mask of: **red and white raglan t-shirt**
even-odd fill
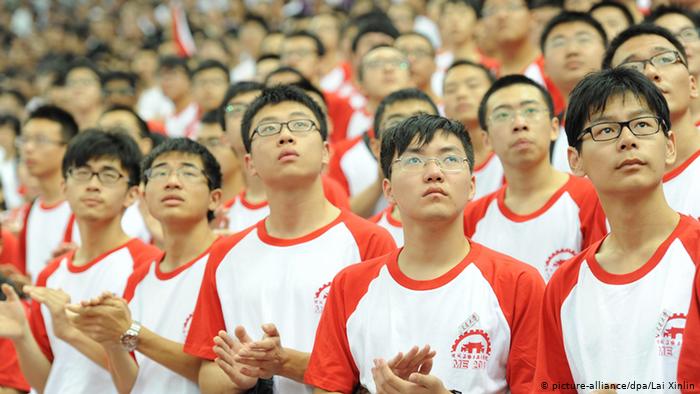
[[[700,220],[700,149],[678,167],[665,174],[663,178],[663,187],[666,198],[671,208],[683,214],[687,215]]]
[[[0,388],[12,388],[21,391],[30,391],[30,387],[21,370],[15,348],[11,340],[4,338],[0,338]],[[27,303],[23,302],[22,303],[28,319],[29,317],[29,308]]]
[[[96,297],[106,291],[118,294],[123,294],[128,278],[136,268],[159,253],[158,249],[137,239],[132,239],[123,245],[102,255],[82,266],[73,265],[74,251],[52,261],[39,275],[36,285],[55,289],[60,288],[70,295],[73,304]],[[55,337],[49,309],[38,303],[32,303],[30,324],[32,332],[40,348],[52,364],[44,392],[48,394],[55,393],[106,393],[116,392],[109,372],[96,364],[70,345]]]
[[[665,383],[664,393],[680,392],[669,384],[676,381],[681,345],[691,338],[697,344],[700,333],[684,329],[693,291],[693,284],[700,258],[700,222],[682,215],[679,224],[645,264],[634,272],[619,275],[606,272],[597,261],[595,256],[603,241],[596,242],[557,271],[548,284],[543,300],[535,382],[546,382],[546,386],[537,384],[537,390],[551,391],[555,383],[559,385],[558,392],[588,392],[605,384],[654,383]],[[620,387],[617,392],[635,392],[634,388]],[[592,385],[574,387],[565,384]],[[647,387],[646,392],[656,391]]]
[[[267,200],[257,203],[253,203],[245,199],[246,193],[244,189],[240,194],[233,199],[225,203],[224,206],[227,210],[227,224],[226,228],[234,232],[241,231],[257,223],[269,215],[269,208]],[[340,209],[350,209],[349,198],[346,192],[338,182],[328,176],[323,175],[321,178],[324,194],[327,200]]]
[[[379,227],[346,211],[342,211],[336,220],[298,239],[280,239],[267,234],[265,220],[244,231],[214,243],[204,275],[192,325],[184,347],[185,352],[212,361],[216,356],[212,349],[214,336],[221,330],[231,331],[238,325],[243,325],[253,338],[262,336],[261,324],[274,323],[279,330],[284,346],[303,352],[311,352],[317,327],[333,277],[346,266],[386,254],[396,247],[389,233]],[[274,376],[274,392],[283,394],[310,393],[309,387],[285,378]]]
[[[389,206],[376,215],[368,219],[372,222],[387,230],[394,240],[394,241],[398,247],[402,247],[404,243],[403,227],[401,222],[393,217],[392,218],[392,213],[395,206],[394,204],[389,204]]]
[[[345,135],[343,139],[348,140],[353,139],[362,135],[373,127],[374,116],[367,111],[366,107],[361,107],[363,108],[358,109],[353,113],[348,122],[346,131]]]
[[[51,260],[52,253],[61,243],[72,239],[72,230],[68,226],[72,212],[68,202],[64,201],[51,206],[44,204],[41,200],[36,200],[29,209],[24,219],[24,225],[19,237],[20,258],[25,272],[35,281],[40,273]]]
[[[171,272],[163,273],[159,267],[164,255],[162,255],[141,266],[130,276],[123,296],[129,303],[132,318],[155,333],[169,340],[180,343],[184,343],[191,324],[196,302],[210,250],[208,248],[204,253],[188,263]],[[194,394],[199,393],[198,385],[145,356],[139,352],[135,352],[135,358],[139,366],[137,377],[131,393],[169,393]]]
[[[700,269],[697,269],[696,277],[694,281],[693,292],[685,326],[678,366],[677,382],[682,383],[688,383],[685,387],[681,389],[682,393],[700,392]]]
[[[372,393],[377,391],[372,375],[373,360],[377,358],[390,359],[400,352],[406,352],[414,346],[430,345],[436,352],[431,374],[441,379],[446,388],[464,393],[491,392],[529,393],[534,371],[537,346],[536,334],[544,283],[536,269],[473,242],[470,251],[462,262],[440,277],[425,281],[411,279],[402,273],[397,262],[400,251],[346,268],[334,279],[326,308],[318,327],[316,339],[305,377],[307,383],[331,392],[352,393],[358,382]]]
[[[166,116],[165,121],[165,129],[167,136],[172,138],[181,137],[194,138],[201,115],[199,106],[193,102],[179,112]]]
[[[500,160],[493,151],[483,163],[482,163],[474,168],[473,173],[475,180],[475,193],[474,198],[475,200],[497,191],[504,185],[505,181],[503,168]]]
[[[598,240],[606,234],[605,217],[594,188],[588,179],[569,175],[568,181],[552,195],[545,205],[530,214],[520,215],[510,210],[504,202],[507,187],[503,187],[498,191],[468,205],[465,211],[465,229],[466,235],[488,247],[534,266],[547,282],[561,263],[573,257],[590,244]]]

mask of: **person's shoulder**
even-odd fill
[[[152,260],[157,258],[163,254],[161,250],[155,246],[144,242],[138,238],[133,238],[127,242],[126,247],[134,259],[139,265],[147,263]]]
[[[387,230],[370,220],[361,217],[346,209],[341,209],[340,220],[354,233],[358,233],[372,234],[391,237]]]
[[[479,253],[475,260],[476,265],[483,271],[490,271],[495,277],[510,278],[516,279],[521,276],[532,278],[542,278],[537,269],[532,266],[503,253],[499,252],[471,240],[472,248],[478,249]]]
[[[477,212],[482,212],[494,201],[498,199],[499,193],[503,193],[503,190],[507,187],[504,185],[497,190],[472,201],[469,202],[465,208],[465,216],[470,216]]]
[[[569,174],[569,178],[564,187],[565,191],[569,193],[575,200],[578,200],[590,198],[598,199],[597,192],[594,187],[590,179]]]
[[[381,270],[396,253],[396,252],[380,256],[347,266],[337,273],[333,282],[333,286],[339,286],[346,290],[353,291],[360,288],[366,288],[366,285],[378,277]]]
[[[220,260],[233,248],[238,244],[252,232],[256,231],[259,222],[239,232],[229,235],[220,237],[211,245],[209,255],[209,261],[216,260]]]

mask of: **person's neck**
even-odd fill
[[[678,224],[679,214],[669,206],[664,196],[662,185],[660,184],[651,190],[644,192],[637,191],[629,193],[624,196],[608,196],[604,193],[599,193],[600,201],[611,229],[607,244],[620,251],[623,256],[627,252],[633,254],[640,249],[640,243],[652,242],[659,243],[669,235]]]
[[[548,158],[546,158],[531,166],[514,167],[506,164],[503,165],[506,182],[506,195],[508,199],[515,200],[526,200],[542,192],[558,188],[568,180],[569,176],[553,168],[549,162]]]
[[[80,246],[76,251],[74,261],[75,266],[81,266],[89,263],[98,257],[125,244],[130,238],[123,230],[121,224],[122,214],[105,221],[89,221],[76,218],[76,223],[79,229],[81,242]]]
[[[191,97],[189,94],[185,94],[181,96],[172,100],[175,108],[175,113],[179,113],[186,109],[191,103],[192,101]]]
[[[699,97],[692,99],[690,105],[691,112],[692,116],[692,120],[694,125],[699,123],[700,121],[700,95]]]
[[[266,201],[267,197],[264,185],[259,177],[250,175],[246,172],[244,173],[245,185],[245,193],[244,197],[246,201],[254,204]]]
[[[368,114],[373,115],[375,112],[381,100],[382,99],[378,100],[374,98],[368,96],[366,101],[365,110],[366,110]]]
[[[340,211],[325,198],[320,175],[311,182],[298,182],[293,185],[287,185],[278,188],[266,186],[270,213],[265,223],[269,234],[278,238],[297,238],[310,233],[328,224],[337,218]]]
[[[466,59],[475,62],[479,62],[481,57],[480,53],[476,44],[473,40],[465,40],[464,42],[458,43],[451,49],[454,59]]]
[[[188,222],[184,223],[163,223],[163,249],[166,255],[160,265],[161,271],[168,272],[172,271],[190,262],[205,252],[211,245],[216,240],[216,236],[210,227],[206,218],[203,218],[195,223]]]
[[[399,266],[405,275],[416,280],[431,280],[443,275],[463,260],[472,247],[464,234],[463,216],[461,212],[449,221],[437,221],[425,223],[419,223],[409,218],[404,218],[404,246],[398,261]]]
[[[400,211],[398,207],[398,205],[393,205],[390,214],[391,217],[398,222],[401,223],[401,218]]]
[[[55,173],[38,179],[38,183],[40,194],[40,198],[43,203],[47,205],[53,205],[64,200],[65,198],[61,186],[62,176],[60,172]]]
[[[501,75],[520,74],[536,59],[539,54],[539,52],[528,37],[524,37],[521,41],[507,44],[500,47],[500,58],[501,64],[500,73]]]
[[[102,107],[98,104],[97,106],[85,109],[85,110],[76,111],[73,114],[74,119],[78,125],[80,130],[83,130],[87,128],[94,127],[97,125],[102,112]]]
[[[222,181],[222,201],[229,201],[234,198],[240,193],[244,186],[244,182],[243,177],[241,171],[237,171],[227,175]]]
[[[479,167],[486,161],[487,161],[493,151],[489,143],[487,143],[485,133],[480,127],[478,121],[470,121],[464,123],[468,131],[474,152],[475,162],[475,167]]]
[[[692,120],[692,116],[689,108],[683,115],[677,118],[671,119],[672,129],[675,134],[676,158],[673,168],[674,169],[681,165],[695,153],[700,149],[700,133]]]

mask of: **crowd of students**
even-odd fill
[[[393,393],[667,392],[700,393],[700,187],[700,94],[700,18],[689,8],[652,2],[649,10],[632,1],[421,0],[400,2],[358,1],[334,5],[274,0],[267,2],[195,2],[168,6],[126,1],[105,6],[96,0],[73,6],[30,2],[5,7],[0,14],[8,58],[0,62],[0,175],[4,208],[0,265],[0,394],[19,393]],[[193,34],[192,49],[182,38],[183,9]]]

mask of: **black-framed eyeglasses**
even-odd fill
[[[203,169],[190,165],[185,165],[176,169],[165,165],[162,165],[150,168],[144,171],[144,174],[149,181],[158,182],[162,182],[170,178],[173,173],[175,173],[178,179],[184,182],[191,183],[195,183],[204,180],[208,181],[208,178]]]
[[[127,177],[114,169],[103,169],[99,171],[93,171],[86,167],[72,167],[67,172],[70,177],[76,181],[82,183],[90,182],[93,176],[97,176],[98,180],[104,185],[114,185],[121,179]]]
[[[680,63],[687,67],[687,65],[679,53],[673,50],[662,52],[649,58],[644,60],[632,61],[620,64],[619,67],[634,69],[640,72],[644,72],[647,64],[651,64],[656,68],[662,68],[673,64]]]
[[[256,134],[265,137],[275,135],[281,132],[283,126],[286,126],[290,132],[297,133],[309,132],[310,131],[317,127],[313,120],[307,119],[297,119],[286,122],[268,122],[260,123],[254,130],[251,138]]]
[[[466,164],[469,159],[453,154],[449,154],[441,157],[425,157],[417,155],[408,155],[394,160],[392,164],[397,164],[403,170],[407,172],[418,172],[423,171],[425,167],[430,161],[434,161],[443,172],[460,172],[467,168]]]
[[[244,104],[237,104],[229,103],[231,104],[227,104],[224,108],[224,111],[227,117],[235,117],[242,116],[245,112],[248,107],[248,105]]]
[[[42,135],[36,136],[20,136],[15,139],[15,146],[19,149],[32,142],[36,147],[45,147],[51,145],[66,145],[66,142],[61,140],[56,140],[46,137]]]
[[[582,140],[586,134],[590,134],[593,140],[598,142],[614,140],[620,137],[623,128],[626,127],[636,136],[646,136],[658,133],[661,128],[666,128],[665,123],[659,116],[642,116],[623,122],[615,122],[609,121],[597,123],[585,128],[579,136],[578,141]]]

